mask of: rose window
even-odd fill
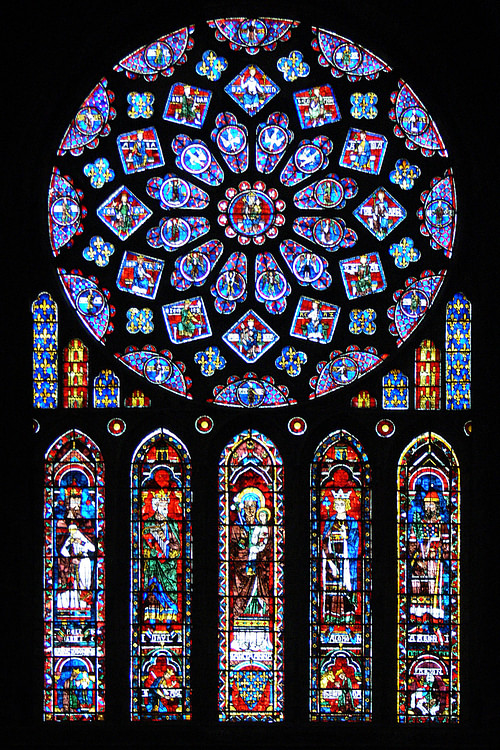
[[[48,197],[48,223],[54,263],[65,292],[82,324],[126,367],[159,388],[182,397],[228,406],[273,407],[308,401],[345,388],[377,367],[408,340],[434,305],[452,259],[457,214],[453,173],[437,124],[410,85],[376,55],[336,33],[268,18],[218,20],[198,35],[193,26],[180,29],[151,42],[122,59],[92,89],[63,134],[54,162]]]

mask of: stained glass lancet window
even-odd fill
[[[400,722],[451,722],[459,720],[459,631],[460,625],[459,596],[460,506],[460,476],[458,463],[453,448],[441,437],[429,431],[414,439],[402,453],[398,470],[398,717]]]
[[[441,352],[430,339],[425,339],[415,351],[415,408],[421,410],[439,409],[441,405]]]
[[[45,681],[44,718],[48,720],[87,720],[102,719],[104,710],[104,522],[104,465],[100,451],[93,441],[83,433],[73,429],[58,438],[46,453],[44,514],[45,532],[44,563]]]
[[[120,383],[119,379],[113,371],[109,369],[105,369],[98,374],[94,380],[94,391],[93,389],[94,408],[107,408],[118,407],[120,404]]]
[[[85,408],[88,404],[88,349],[81,340],[75,338],[69,342],[68,346],[63,349],[63,406],[66,408]]]
[[[51,295],[42,291],[32,305],[33,325],[33,405],[38,408],[56,408],[58,401],[58,375],[57,364],[58,342],[58,308]]]
[[[166,429],[161,428],[144,439],[133,456],[131,475],[131,672],[131,719],[136,720],[189,719],[191,715],[190,670],[192,563],[191,499],[191,466],[189,454],[183,443]]]
[[[219,545],[220,552],[219,583],[219,718],[223,721],[244,720],[281,721],[283,717],[283,556],[284,533],[283,512],[283,469],[281,457],[273,443],[263,435],[253,430],[249,430],[234,438],[225,448],[219,464]]]
[[[446,364],[446,408],[454,410],[469,409],[471,405],[471,304],[462,293],[457,293],[447,305],[446,310],[446,334],[445,338]]]
[[[371,635],[371,475],[367,456],[359,442],[345,430],[337,430],[327,437],[316,450],[311,469],[311,588],[310,639],[311,657],[310,717],[312,721],[323,720],[365,721],[371,719],[372,690]]]
[[[382,381],[382,405],[384,409],[409,409],[409,396],[408,377],[399,370],[393,369],[383,376]]]

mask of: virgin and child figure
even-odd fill
[[[265,499],[260,489],[246,488],[238,494],[236,501],[237,513],[236,523],[232,524],[230,536],[230,563],[231,591],[233,598],[233,613],[235,617],[247,615],[269,617],[270,573],[272,542],[272,530],[269,525],[271,511],[265,504]]]

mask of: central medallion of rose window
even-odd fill
[[[253,186],[248,182],[244,181],[239,184],[238,188],[230,187],[225,191],[225,199],[219,202],[218,206],[220,213],[218,221],[220,225],[225,227],[226,237],[235,238],[242,244],[248,244],[252,241],[259,245],[265,241],[266,237],[273,238],[278,235],[278,227],[284,224],[285,218],[282,212],[285,208],[285,203],[278,198],[278,191],[273,188],[266,189],[266,184],[258,180]]]

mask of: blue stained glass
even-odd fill
[[[58,310],[57,305],[49,293],[44,292],[39,294],[32,306],[33,326],[33,405],[37,408],[56,408],[58,403],[58,374],[57,365],[58,343]]]
[[[213,268],[222,254],[223,250],[223,246],[221,242],[217,240],[211,240],[194,249],[189,253],[176,259],[173,273],[170,278],[172,286],[181,291],[188,289],[191,285],[200,286],[204,283]]]
[[[219,164],[211,154],[204,142],[200,140],[194,140],[190,136],[182,134],[176,137],[172,143],[172,148],[177,157],[175,161],[177,167],[186,171],[211,186],[215,186],[221,184],[224,179],[224,174]]]
[[[211,293],[215,298],[214,305],[217,312],[224,314],[228,314],[232,312],[236,309],[236,304],[245,301],[247,296],[247,260],[245,254],[241,252],[237,252],[230,255],[228,259],[220,271],[215,283],[210,289]]]
[[[93,402],[94,408],[111,408],[120,406],[120,381],[113,371],[107,369],[100,372],[94,379]]]
[[[248,167],[248,157],[249,153],[248,140],[248,131],[246,127],[238,122],[237,118],[229,112],[218,114],[215,121],[216,126],[211,135],[212,139],[217,145],[222,156],[231,171],[237,174],[245,172]]]
[[[199,128],[203,126],[207,114],[210,101],[212,96],[211,92],[188,84],[179,83],[175,83],[170,90],[165,107],[163,115],[163,119],[178,124]]]
[[[249,65],[240,72],[225,88],[226,93],[250,116],[254,116],[258,112],[269,102],[276,96],[280,89],[265,72],[255,65]]]
[[[278,70],[282,73],[285,80],[291,82],[295,81],[299,78],[304,78],[308,76],[310,71],[310,67],[304,60],[303,55],[299,50],[294,50],[286,57],[279,58],[277,65]]]
[[[304,140],[299,143],[295,152],[290,158],[280,176],[281,181],[287,186],[294,185],[306,179],[313,174],[328,165],[328,155],[333,151],[333,142],[327,137],[323,135],[315,137],[312,141],[308,140]]]
[[[259,171],[267,174],[273,171],[283,156],[289,144],[294,139],[294,133],[289,127],[289,118],[285,113],[275,112],[270,115],[265,123],[260,123],[256,129],[256,166]]]
[[[286,297],[290,295],[291,291],[290,285],[271,253],[264,253],[256,255],[255,266],[255,296],[258,301],[264,303],[267,311],[273,314],[280,314],[286,309]]]
[[[335,123],[341,119],[339,108],[332,88],[329,84],[325,84],[294,93],[294,100],[301,126],[303,129]]]
[[[446,387],[445,398],[446,408],[453,410],[469,409],[471,405],[471,304],[462,293],[457,293],[448,304],[446,310],[445,355],[445,377]]]
[[[223,57],[218,55],[212,50],[208,50],[203,53],[201,61],[196,64],[196,71],[199,75],[206,76],[211,81],[215,81],[219,80],[223,72],[227,69],[228,61]]]
[[[274,369],[279,351],[267,351],[280,339],[279,352],[301,337],[309,360],[294,377],[293,395],[302,402],[336,389],[365,373],[405,342],[431,309],[448,269],[456,223],[455,181],[447,161],[421,185],[425,155],[446,156],[433,120],[406,84],[380,58],[346,37],[313,26],[311,48],[310,28],[287,19],[230,17],[190,26],[159,37],[122,58],[114,69],[115,97],[102,78],[93,95],[71,124],[72,132],[82,127],[82,140],[66,144],[77,149],[99,147],[99,159],[86,157],[79,168],[71,148],[60,151],[51,177],[48,197],[49,233],[54,257],[74,246],[86,262],[95,261],[108,291],[92,277],[57,271],[81,321],[106,347],[127,334],[117,358],[151,383],[184,396],[206,402],[238,404],[238,386],[228,382],[216,393],[193,358],[203,350],[198,343],[190,353],[188,343],[206,337],[203,349],[219,349],[235,382],[246,388],[243,363],[252,364],[263,405],[296,399],[264,384]],[[249,301],[262,321],[259,342],[244,355],[234,319],[250,314]],[[347,353],[354,336],[370,336],[380,352]],[[161,321],[174,350],[182,343],[187,360],[175,363],[165,354]],[[125,253],[112,252],[108,236],[97,237],[95,214],[105,230],[127,244]],[[457,403],[463,404],[463,367],[449,366],[457,388]],[[338,345],[321,360],[317,344],[331,341],[333,326]],[[113,171],[121,171],[125,184],[106,187]],[[135,346],[144,333],[154,348],[140,351]],[[314,324],[316,301],[322,305],[323,320]],[[144,307],[126,299],[131,294],[144,298]],[[297,309],[303,287],[311,294]],[[442,260],[437,269],[432,267],[439,246]],[[115,304],[119,326],[112,336]],[[193,325],[185,318],[199,313],[201,318]],[[107,138],[112,120],[117,129],[113,138]],[[261,402],[260,396],[249,395],[248,404]],[[330,354],[340,359],[332,371]],[[273,330],[287,319],[286,331]],[[405,146],[412,150],[408,159],[403,158]],[[92,311],[85,306],[92,291]],[[341,382],[331,374],[344,371]],[[400,272],[409,267],[415,278]],[[390,337],[387,345],[386,310]],[[359,299],[371,295],[365,306]],[[151,363],[144,369],[149,350]]]
[[[408,377],[398,370],[392,370],[382,377],[382,407],[385,409],[409,409],[409,382]]]

